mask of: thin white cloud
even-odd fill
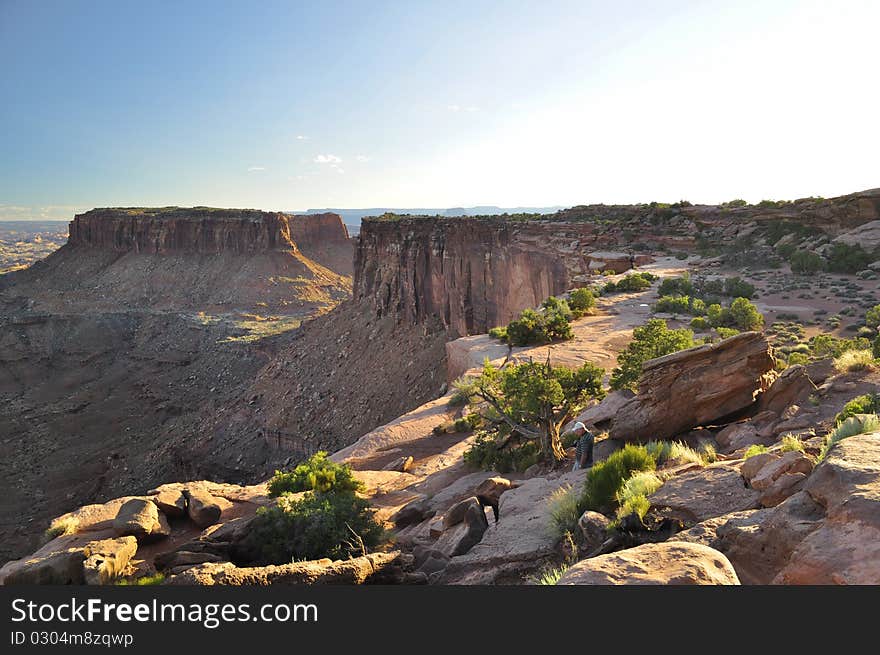
[[[447,109],[452,112],[458,112],[462,109],[460,105],[455,104],[447,105]]]
[[[297,135],[296,138],[298,140],[308,140],[309,138],[308,136],[304,135]]]
[[[329,164],[333,165],[341,163],[343,161],[340,157],[330,154],[319,154],[314,158],[313,162],[320,164]]]
[[[265,167],[261,166],[252,166],[247,169],[249,173],[250,172],[256,172],[265,171],[266,169]]]
[[[447,109],[452,112],[468,112],[470,113],[479,111],[479,107],[470,105],[468,106],[463,106],[456,104],[447,105]]]
[[[469,106],[465,108],[466,113],[467,112],[475,112],[479,111],[479,107],[473,106]]]
[[[367,156],[363,155],[359,155],[355,157],[358,162],[366,162],[370,160],[371,159]]]

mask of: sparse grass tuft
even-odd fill
[[[744,456],[744,460],[757,455],[768,452],[767,447],[762,445],[757,444],[753,444],[746,450]]]
[[[852,436],[878,431],[880,431],[880,418],[875,414],[870,415],[858,415],[847,418],[825,437],[824,443],[817,460],[822,461],[826,456],[830,450],[836,443]]]
[[[802,441],[793,435],[786,435],[782,437],[781,444],[781,452],[791,452],[796,451],[801,453],[805,452],[805,447]]]
[[[556,585],[565,572],[568,570],[569,566],[565,565],[546,569],[530,579],[535,585]]]
[[[868,370],[873,369],[875,363],[873,353],[869,350],[850,350],[845,352],[835,359],[834,363],[837,370],[843,372],[851,372]]]
[[[658,465],[668,461],[678,461],[682,463],[690,462],[702,465],[705,463],[702,455],[695,450],[678,441],[649,441],[645,447]]]
[[[551,527],[553,536],[560,538],[567,532],[574,532],[578,527],[578,521],[582,513],[579,508],[579,499],[577,494],[570,485],[564,485],[553,492],[547,500],[551,519]]]
[[[165,575],[161,573],[157,573],[155,574],[131,579],[127,578],[118,579],[115,583],[118,586],[150,586],[162,584],[165,579]]]
[[[44,538],[47,542],[60,536],[75,533],[78,526],[78,521],[71,517],[60,517],[60,518],[53,520],[49,527],[44,531]]]

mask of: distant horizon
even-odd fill
[[[361,213],[374,211],[381,212],[447,212],[451,210],[495,209],[505,213],[511,213],[515,211],[542,213],[551,213],[578,206],[601,205],[633,206],[659,202],[673,204],[682,200],[698,206],[717,206],[725,202],[745,199],[732,197],[719,202],[707,202],[695,201],[689,198],[669,199],[634,202],[582,202],[573,204],[536,206],[506,206],[482,203],[470,205],[457,205],[430,207],[426,206],[397,207],[389,205],[380,205],[368,207],[350,207],[316,206],[299,209],[282,209],[259,207],[225,207],[215,204],[182,205],[178,204],[137,205],[133,204],[107,205],[97,205],[89,207],[71,208],[71,213],[60,216],[0,216],[0,222],[33,222],[70,221],[75,215],[98,209],[127,208],[143,207],[147,208],[178,207],[183,209],[201,207],[235,210],[252,210],[270,212],[279,212],[294,215],[321,212],[342,212]],[[880,188],[879,184],[875,187],[868,187],[830,196],[822,196],[815,194],[793,198],[763,198],[759,200],[745,200],[750,205],[755,205],[765,200],[791,202],[813,198],[829,199],[868,192]],[[52,207],[43,209],[61,209]]]

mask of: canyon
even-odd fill
[[[383,215],[363,219],[359,237],[351,240],[339,216],[330,213],[308,216],[210,208],[100,209],[74,217],[67,245],[29,268],[0,277],[0,454],[4,487],[0,504],[0,561],[35,551],[49,520],[81,506],[102,503],[186,480],[212,480],[211,493],[249,511],[268,503],[264,482],[276,468],[287,468],[318,450],[328,450],[360,472],[382,517],[389,520],[409,502],[429,498],[441,514],[489,475],[469,473],[460,458],[471,437],[435,437],[432,428],[459,415],[447,405],[450,382],[489,355],[495,361],[546,354],[548,348],[508,349],[484,335],[549,297],[585,284],[599,273],[635,264],[663,275],[698,266],[712,272],[747,252],[772,250],[767,233],[783,222],[801,225],[803,247],[820,250],[833,240],[850,236],[880,218],[880,189],[829,199],[808,199],[762,207],[670,205],[580,206],[546,215],[456,217]],[[516,528],[538,517],[536,506],[562,485],[582,482],[583,474],[514,476],[527,484],[508,495],[507,510],[522,520],[489,530],[480,547],[437,578],[450,582],[515,580],[523,570],[552,559],[553,546],[542,536],[510,556],[512,565],[486,579],[486,565]],[[588,356],[609,371],[632,331],[647,315],[651,291],[600,302],[600,314],[575,323],[575,342],[549,347],[555,359],[574,364]],[[432,529],[425,523],[399,535],[418,545]],[[415,455],[413,470],[382,471],[395,459]]]

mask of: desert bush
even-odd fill
[[[865,323],[867,327],[876,329],[880,328],[880,305],[876,305],[866,311],[865,318]]]
[[[715,447],[711,443],[706,443],[701,447],[699,452],[704,464],[708,464],[713,463],[718,460],[718,455]]]
[[[739,277],[732,277],[726,279],[724,282],[724,295],[735,297],[739,297],[751,299],[755,293],[756,289],[755,286],[743,280]]]
[[[687,296],[662,296],[653,307],[654,312],[663,312],[677,314],[687,314],[691,313],[691,299]]]
[[[616,513],[616,524],[622,519],[632,514],[636,514],[642,521],[650,508],[650,502],[644,494],[638,494],[629,497],[618,506]]]
[[[644,446],[629,444],[622,449],[611,454],[606,460],[596,463],[588,473],[579,504],[579,510],[610,511],[615,503],[618,492],[626,480],[639,471],[654,470],[656,465],[653,459]]]
[[[659,296],[689,296],[693,294],[695,289],[690,276],[687,272],[680,277],[672,277],[664,278],[661,282],[658,291]]]
[[[745,452],[743,457],[745,461],[746,460],[756,455],[768,452],[767,447],[762,445],[754,444],[749,446]]]
[[[642,272],[640,273],[631,273],[615,283],[610,283],[605,285],[606,292],[633,292],[642,291],[650,288],[653,281],[658,277],[648,272]]]
[[[828,270],[839,273],[856,273],[866,268],[872,261],[872,256],[859,245],[853,246],[841,243],[832,243],[830,251],[828,254]]]
[[[730,316],[735,326],[742,330],[756,330],[761,328],[764,323],[764,317],[758,312],[757,307],[746,298],[742,297],[738,297],[731,303],[730,310]]]
[[[693,332],[689,329],[684,328],[676,329],[669,329],[664,321],[659,319],[651,319],[641,326],[634,329],[632,341],[628,344],[627,348],[618,355],[618,367],[613,370],[610,384],[613,389],[635,388],[641,373],[643,363],[651,359],[689,348],[693,346]]]
[[[834,360],[835,367],[838,371],[845,372],[853,372],[867,370],[873,368],[874,361],[873,352],[870,350],[848,350]]]
[[[809,339],[808,343],[811,353],[814,358],[839,358],[843,353],[853,350],[866,350],[870,348],[870,343],[867,339],[858,337],[851,339],[841,339],[828,334],[821,334],[813,336]]]
[[[880,360],[880,334],[873,340],[872,353],[874,358]]]
[[[506,328],[495,328],[496,339],[504,336],[510,345],[522,346],[548,343],[572,339],[573,334],[570,324],[572,313],[566,301],[552,296],[545,300],[540,311],[529,309],[524,310],[518,319],[513,320]]]
[[[511,439],[506,435],[483,432],[478,434],[474,442],[463,455],[464,462],[473,468],[481,470],[494,470],[500,473],[521,472],[541,460],[541,448],[537,441],[522,441]]]
[[[834,445],[840,441],[855,435],[873,432],[880,431],[880,418],[875,414],[871,415],[859,416],[852,416],[846,419],[842,422],[831,432],[825,437],[823,446],[818,456],[818,461],[823,460]]]
[[[308,560],[324,558],[343,559],[361,554],[361,542],[366,549],[373,549],[383,540],[384,530],[374,517],[374,511],[366,500],[349,491],[334,490],[328,493],[308,492],[301,499],[289,494],[282,495],[274,506],[259,508],[245,539],[245,547],[253,556],[254,561],[274,564],[287,563],[297,560]]]
[[[799,250],[791,254],[789,261],[793,272],[803,274],[809,274],[825,270],[826,264],[825,260],[815,252]]]
[[[488,333],[490,337],[503,341],[507,341],[508,337],[507,328],[506,326],[498,326],[490,329]]]
[[[115,581],[115,586],[152,586],[162,584],[165,580],[166,576],[162,573],[155,573],[155,574],[138,577],[128,578],[121,578]]]
[[[880,413],[880,395],[876,394],[867,394],[855,397],[846,403],[840,413],[835,416],[835,424],[838,424],[850,417],[859,414],[875,414]]]
[[[730,337],[740,333],[738,329],[719,326],[720,327],[715,328],[717,332],[722,339],[726,339]]]
[[[707,330],[711,327],[709,321],[705,318],[701,316],[698,316],[693,318],[690,322],[690,327],[695,330]]]
[[[572,291],[569,296],[568,304],[574,318],[578,318],[592,311],[596,304],[596,299],[594,293],[588,288],[579,288]]]
[[[285,493],[308,491],[313,490],[324,493],[332,491],[348,491],[353,492],[362,488],[362,483],[354,478],[350,466],[338,464],[329,460],[327,452],[320,451],[298,466],[291,472],[276,471],[268,486],[270,496],[277,497]]]

